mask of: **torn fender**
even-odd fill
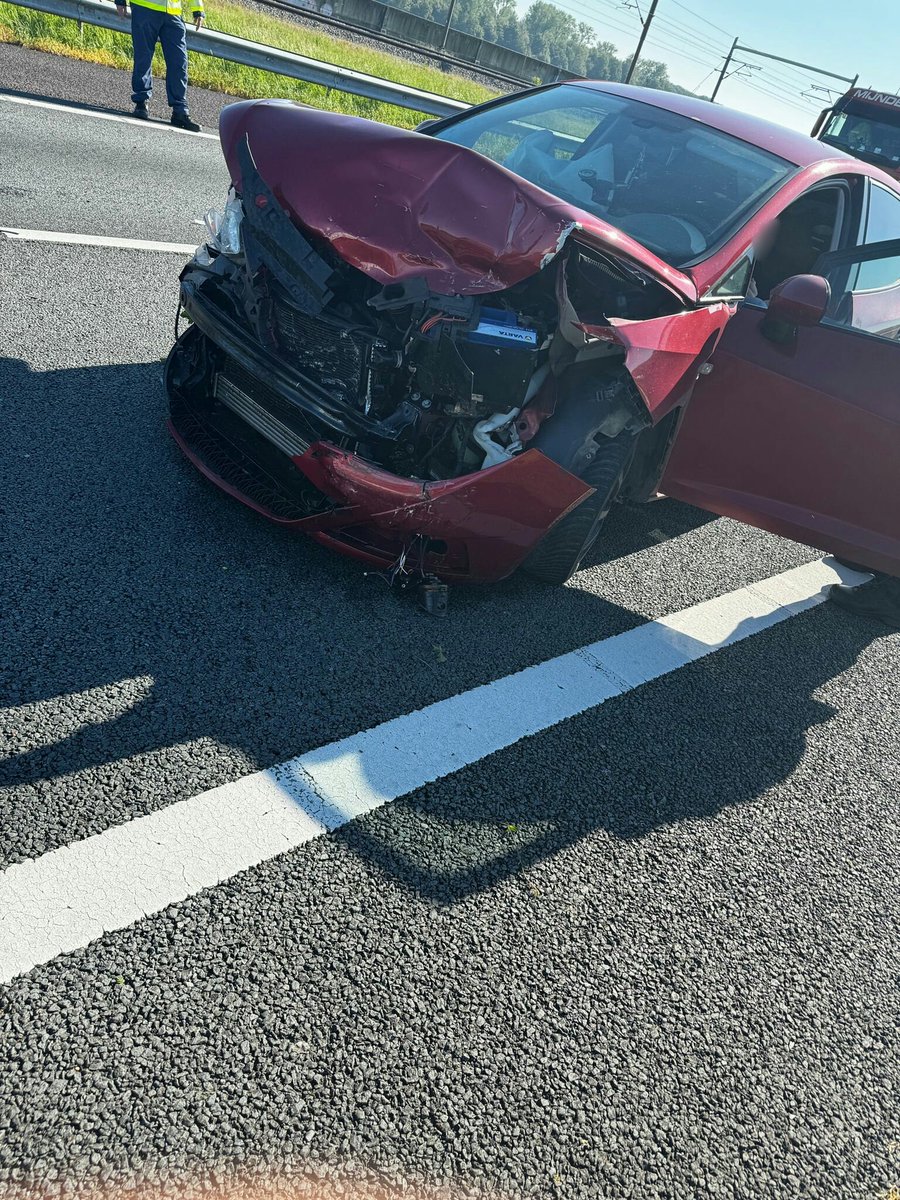
[[[233,182],[242,190],[237,149],[246,134],[259,173],[291,216],[308,231],[327,239],[338,256],[383,285],[420,276],[438,294],[482,294],[503,290],[538,272],[558,255],[576,229],[586,242],[610,250],[655,275],[693,304],[697,289],[689,277],[665,263],[620,230],[563,201],[472,150],[422,134],[355,117],[299,106],[287,101],[242,101],[224,108],[220,118],[220,138]]]
[[[727,323],[736,311],[736,305],[721,303],[639,322],[612,317],[608,326],[579,325],[588,337],[622,346],[625,351],[625,365],[640,393],[655,423],[688,397],[694,385],[700,367],[711,355]]]

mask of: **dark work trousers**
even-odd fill
[[[151,67],[153,54],[157,41],[161,44],[166,67],[166,87],[168,103],[175,113],[187,113],[187,73],[188,67],[185,24],[181,18],[137,4],[131,4],[131,29],[133,44],[132,102],[136,104],[150,100],[152,89]]]

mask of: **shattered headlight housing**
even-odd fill
[[[201,265],[209,265],[212,260],[211,251],[231,256],[239,256],[242,251],[240,226],[243,218],[242,204],[231,187],[223,210],[209,209],[204,215],[203,221],[209,236],[199,246],[194,260]]]

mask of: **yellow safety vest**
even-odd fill
[[[164,0],[160,3],[149,0],[130,0],[132,6],[136,4],[155,11],[164,12],[170,15],[178,17],[182,16],[182,0]],[[190,12],[204,12],[203,0],[190,0]]]

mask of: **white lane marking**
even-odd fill
[[[151,675],[125,678],[87,690],[55,696],[0,710],[0,730],[7,754],[22,754],[58,743],[89,727],[115,721],[148,700],[155,682]]]
[[[136,239],[99,235],[86,235],[61,231],[53,231],[0,227],[0,240],[44,242],[51,243],[173,253],[191,256],[198,250],[196,244]]]
[[[194,132],[182,129],[165,122],[152,120],[148,121],[121,114],[101,112],[66,104],[11,95],[0,91],[0,101],[99,119],[122,123],[144,129],[161,130],[196,138],[203,138],[219,141],[217,134],[204,131]]]
[[[821,603],[831,582],[861,583],[869,577],[829,561],[818,561],[773,577],[507,676],[196,796],[10,868],[0,875],[0,982],[5,982],[62,953],[84,946],[104,933],[120,928],[314,838],[407,793],[703,657],[771,627]]]

